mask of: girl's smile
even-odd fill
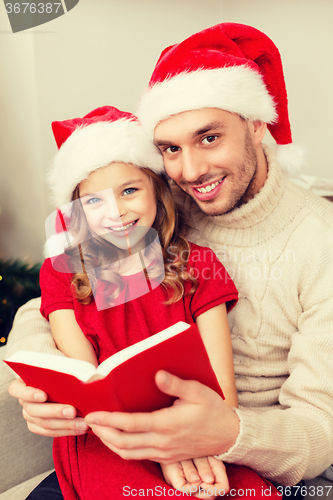
[[[135,221],[129,223],[125,225],[122,225],[110,227],[108,229],[117,233],[124,232],[124,230],[128,230],[129,228],[134,226],[138,221],[139,220],[135,220]]]

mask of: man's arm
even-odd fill
[[[76,417],[76,410],[72,406],[66,405],[50,404],[43,404],[48,399],[44,392],[34,388],[27,387],[20,378],[12,382],[9,388],[10,395],[18,399],[23,408],[23,415],[27,422],[29,429],[37,434],[54,437],[61,435],[80,434],[86,432],[87,427],[84,423],[83,419]],[[63,355],[55,346],[48,321],[44,319],[40,313],[40,297],[30,301],[18,310],[14,321],[13,328],[9,336],[6,348],[6,358],[18,350],[26,350],[42,352],[57,355]]]

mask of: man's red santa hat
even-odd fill
[[[193,35],[184,41],[165,49],[158,60],[147,89],[142,97],[137,114],[145,130],[152,137],[157,124],[173,115],[186,111],[208,108],[217,108],[231,112],[251,121],[260,120],[268,124],[268,128],[277,144],[277,157],[282,167],[290,172],[298,168],[302,161],[302,151],[293,145],[288,114],[287,96],[280,53],[274,43],[263,33],[249,26],[232,23],[222,23]]]

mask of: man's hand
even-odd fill
[[[27,422],[28,427],[30,431],[40,435],[52,437],[57,437],[73,435],[80,435],[86,433],[88,427],[82,418],[76,417],[76,412],[75,408],[69,405],[46,403],[47,395],[42,391],[31,387],[27,387],[21,379],[16,379],[9,385],[9,394],[18,399],[23,408],[23,416]]]
[[[239,431],[239,420],[235,412],[227,406],[217,393],[205,386],[195,381],[185,381],[164,371],[159,371],[156,375],[156,383],[160,390],[178,398],[172,407],[149,413],[94,412],[86,416],[85,421],[100,438],[104,444],[124,459],[148,459],[161,463],[172,463],[198,457],[216,455],[226,452],[236,441]]]

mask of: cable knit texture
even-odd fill
[[[188,237],[191,241],[213,249],[234,280],[239,291],[239,304],[228,314],[233,344],[235,369],[240,406],[237,412],[240,419],[240,433],[234,446],[226,453],[219,456],[223,461],[249,466],[265,477],[285,485],[293,485],[303,478],[316,477],[333,462],[333,316],[333,207],[329,202],[294,184],[284,177],[270,150],[265,148],[269,169],[267,181],[259,193],[246,204],[223,216],[207,217],[198,209],[196,203],[175,188],[176,199],[185,209],[193,229]],[[12,351],[21,348],[49,352],[52,348],[47,321],[28,305],[23,308],[14,326]]]
[[[236,444],[226,453],[219,456],[222,460],[250,466],[264,476],[285,485],[296,484],[301,478],[312,478],[319,474],[333,462],[333,264],[332,256],[333,240],[333,206],[329,202],[294,184],[284,176],[271,151],[264,147],[269,167],[266,183],[257,195],[246,204],[222,216],[208,217],[203,214],[192,199],[175,187],[175,196],[190,217],[190,240],[212,248],[233,279],[239,291],[239,303],[228,316],[232,337],[236,378],[240,407],[237,411],[242,425]]]

